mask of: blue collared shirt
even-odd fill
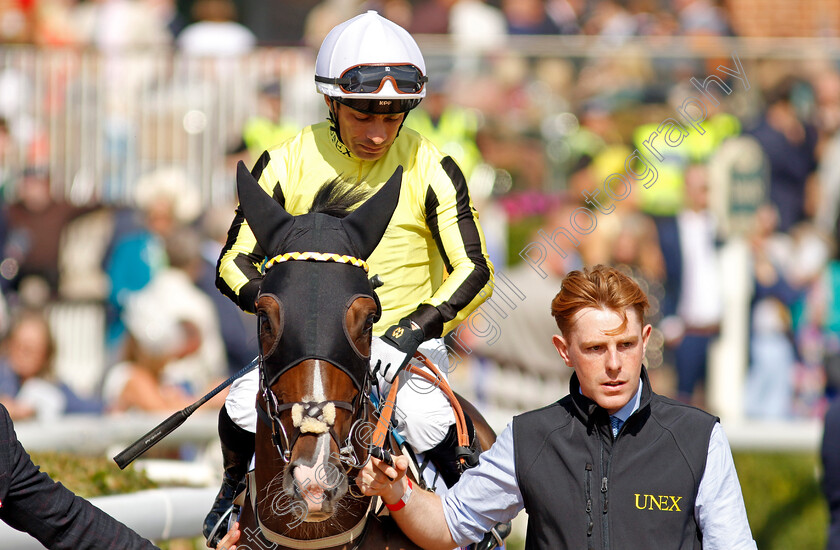
[[[480,465],[465,472],[458,483],[442,497],[445,518],[455,542],[462,547],[479,540],[497,523],[511,521],[525,506],[516,480],[512,426],[510,422],[489,450],[481,454]],[[748,522],[743,499],[728,440],[720,424],[716,423],[711,433],[705,470],[695,502],[695,519],[703,535],[703,550],[757,550]],[[641,400],[642,383],[635,397],[615,414],[625,422],[638,408]]]

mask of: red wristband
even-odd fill
[[[413,486],[411,480],[407,478],[408,485],[401,498],[398,502],[392,505],[386,503],[385,506],[392,512],[400,510],[405,507],[411,495]]]

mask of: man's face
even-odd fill
[[[405,113],[375,115],[363,113],[339,103],[335,102],[334,106],[335,114],[338,119],[342,141],[357,158],[364,160],[377,160],[386,154],[396,138]]]
[[[582,394],[592,400],[612,414],[621,409],[637,393],[645,350],[652,329],[651,325],[642,326],[638,313],[632,308],[626,309],[627,323],[625,328],[620,334],[606,334],[618,328],[622,321],[621,315],[614,310],[595,308],[584,308],[576,313],[568,336],[554,335],[553,343],[566,364],[574,369],[579,379]]]

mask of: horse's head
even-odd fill
[[[263,190],[240,161],[237,177],[240,207],[260,247],[268,258],[256,308],[261,352],[261,390],[258,399],[259,418],[257,442],[257,486],[275,485],[258,495],[275,513],[290,512],[301,521],[316,522],[330,518],[337,502],[349,489],[344,465],[364,452],[360,441],[354,442],[354,433],[364,421],[372,326],[380,314],[380,306],[369,280],[365,261],[383,235],[399,199],[402,171],[400,167],[383,188],[353,211],[347,210],[364,196],[336,181],[326,184],[314,201],[323,205],[304,215],[293,216]],[[269,461],[259,455],[262,447],[272,457]],[[267,469],[260,471],[260,463],[280,466]]]

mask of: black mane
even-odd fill
[[[315,196],[309,211],[311,213],[321,213],[340,218],[346,217],[351,211],[352,207],[366,199],[368,195],[365,189],[361,186],[355,186],[346,179],[339,176],[330,181],[324,183]]]

